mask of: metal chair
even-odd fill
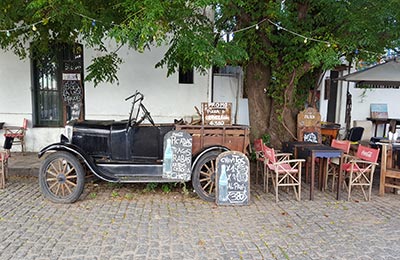
[[[287,155],[280,158],[275,154],[275,150],[264,145],[263,148],[265,157],[268,159],[265,164],[265,170],[267,182],[267,189],[268,185],[269,174],[271,177],[275,191],[276,202],[278,202],[278,191],[279,187],[293,187],[294,192],[297,200],[301,201],[301,176],[302,162],[306,161],[303,159],[288,159]]]
[[[370,148],[359,144],[356,155],[351,157],[349,161],[343,164],[341,171],[344,172],[344,177],[348,179],[348,201],[351,197],[351,191],[353,187],[360,187],[366,201],[369,201],[371,197],[372,186],[373,180],[373,176],[375,168],[378,164],[377,162],[379,155],[379,149]],[[364,187],[368,187],[368,194],[365,192]]]
[[[3,128],[5,132],[4,135],[5,138],[12,141],[12,145],[21,145],[21,152],[24,153],[25,151],[25,136],[27,129],[28,124],[28,120],[24,117],[23,123],[21,127],[11,126],[7,126]],[[8,154],[10,154],[10,148],[6,147],[5,148]]]

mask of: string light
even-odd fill
[[[264,19],[257,23],[234,31],[222,34],[222,36],[229,35],[227,34],[232,34],[248,30],[254,28],[257,30],[259,30],[261,24],[267,21],[271,24],[275,26],[279,30],[283,30],[291,34],[295,35],[299,37],[304,38],[304,43],[308,43],[306,42],[311,41],[325,43],[327,47],[331,47],[333,45],[329,41],[325,41],[305,36],[281,26],[280,24],[274,22],[268,18],[264,18]],[[5,33],[7,37],[10,37],[12,32],[29,28],[32,28],[33,31],[37,31],[36,25],[41,24],[47,24],[52,17],[48,17],[36,22],[31,24],[18,26],[18,27],[1,30],[0,28],[0,33]],[[80,13],[74,13],[74,14],[86,19],[91,20],[92,27],[96,26],[96,22],[102,22],[90,17]],[[378,55],[378,53],[373,52],[365,50],[356,49],[355,52],[357,54],[360,52],[364,52]],[[115,26],[120,27],[120,25],[116,24],[112,21],[110,26]]]

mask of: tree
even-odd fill
[[[400,2],[396,0],[381,1],[375,0],[264,0],[230,0],[176,0],[172,1],[150,0],[131,1],[127,0],[102,1],[54,0],[3,0],[0,4],[0,46],[5,49],[11,49],[21,57],[36,52],[45,52],[51,44],[81,41],[104,52],[104,56],[94,59],[85,78],[97,84],[102,81],[115,82],[118,65],[121,61],[118,57],[117,50],[106,50],[103,39],[111,38],[138,51],[166,44],[170,47],[164,57],[154,66],[167,68],[170,75],[180,66],[185,69],[194,67],[203,72],[211,66],[240,65],[244,67],[246,93],[249,99],[250,118],[253,138],[269,133],[273,146],[294,137],[296,132],[296,116],[315,88],[322,72],[342,62],[343,57],[350,61],[356,59],[377,59],[385,49],[398,47],[399,31]]]

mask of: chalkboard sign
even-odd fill
[[[203,124],[206,125],[218,126],[227,125],[231,125],[231,108],[232,104],[228,102],[214,102],[212,103],[202,103],[202,114]]]
[[[249,174],[250,170],[248,158],[242,153],[234,151],[229,151],[220,154],[216,160],[216,203],[219,205],[248,205],[250,198]]]
[[[190,180],[191,174],[192,148],[192,139],[191,135],[184,131],[169,131],[164,137],[164,146],[163,169],[163,178],[179,180],[186,181]]]

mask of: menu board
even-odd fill
[[[179,131],[175,130],[167,133],[164,137],[164,146],[163,169],[163,178],[169,179],[173,179],[185,181],[189,181],[191,176],[192,147],[192,138],[190,134],[184,131]]]
[[[231,110],[232,104],[229,102],[214,102],[212,103],[202,103],[202,114],[203,124],[205,125],[220,126],[227,125],[231,125]]]
[[[250,177],[249,173],[250,173],[249,161],[245,154],[234,151],[227,151],[219,155],[216,160],[216,205],[248,205],[250,200]]]

